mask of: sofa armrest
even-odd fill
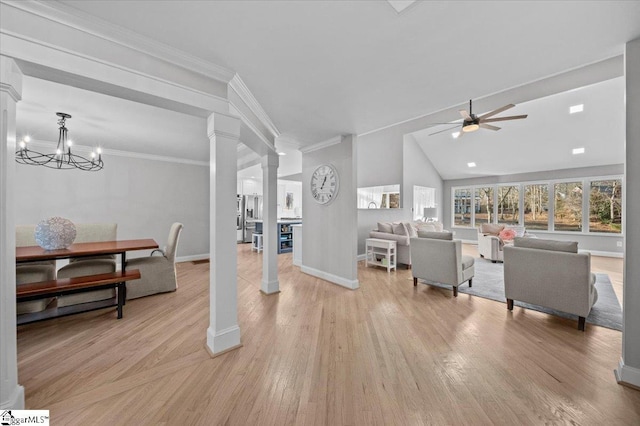
[[[389,233],[380,232],[373,230],[375,231],[370,231],[369,238],[376,238],[381,239],[392,240],[396,241],[397,245],[409,246],[410,237],[409,236],[393,234]]]

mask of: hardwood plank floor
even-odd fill
[[[205,350],[205,335],[208,324],[208,263],[178,263],[179,291],[126,302],[124,319],[117,321],[114,310],[103,310],[18,327],[19,382],[25,386],[27,408],[51,410],[52,425],[184,424],[189,425],[317,424],[346,425],[404,424],[640,424],[640,391],[617,385],[613,373],[621,353],[621,333],[588,324],[585,332],[577,331],[575,322],[516,307],[510,314],[504,304],[460,293],[455,299],[452,292],[420,284],[414,289],[410,270],[391,271],[359,265],[360,290],[351,291],[304,274],[291,265],[291,254],[278,256],[281,294],[266,296],[260,292],[262,254],[252,253],[248,244],[238,245],[238,308],[243,347],[212,359]],[[622,259],[593,258],[592,270],[609,274],[621,298]],[[464,246],[465,253],[478,255],[473,246]]]

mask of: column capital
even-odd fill
[[[279,156],[277,153],[273,152],[270,151],[269,153],[261,157],[261,164],[263,169],[267,168],[268,167],[279,167]]]
[[[16,102],[21,101],[22,87],[22,79],[23,75],[20,69],[16,63],[12,58],[2,55],[0,55],[0,91],[5,92]]]
[[[214,136],[231,138],[232,139],[239,139],[240,133],[240,119],[234,116],[217,113],[212,113],[207,120],[207,133],[210,139],[214,137]]]

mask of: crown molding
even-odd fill
[[[107,22],[69,6],[56,2],[47,2],[30,0],[26,1],[14,1],[2,0],[1,3],[69,27],[120,45],[125,47],[170,63],[177,66],[228,84],[234,76],[234,72],[228,69],[186,53],[182,51],[151,39],[135,32]]]
[[[235,105],[229,100],[230,110],[231,112],[239,117],[242,122],[267,146],[272,150],[275,151],[275,145],[263,134],[245,114]]]
[[[13,85],[2,82],[0,82],[0,90],[1,92],[5,92],[12,98],[14,102],[19,102],[22,98],[19,92],[15,89]]]
[[[175,157],[164,156],[144,153],[120,150],[108,149],[102,148],[102,156],[114,156],[131,158],[155,161],[159,161],[182,164],[209,167],[209,161],[201,161]],[[57,146],[58,143],[40,140],[31,140],[27,145],[40,148],[50,149],[53,153]],[[89,153],[95,150],[94,148],[88,146],[73,144],[73,152]]]
[[[339,135],[332,138],[321,142],[306,146],[300,148],[300,151],[304,154],[338,144],[342,142],[343,136]]]
[[[274,137],[277,137],[281,134],[266,112],[243,81],[240,76],[236,73],[228,84],[238,95],[241,99],[266,128],[271,132]]]

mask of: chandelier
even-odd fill
[[[101,158],[102,149],[98,148],[90,153],[90,158],[86,158],[77,154],[71,152],[72,141],[67,138],[67,129],[64,122],[72,116],[66,113],[57,112],[59,129],[59,136],[56,151],[53,153],[46,154],[35,151],[29,148],[27,144],[31,140],[28,136],[19,142],[19,147],[16,153],[16,162],[23,164],[41,166],[57,169],[78,169],[86,171],[97,171],[102,169],[104,164]]]

